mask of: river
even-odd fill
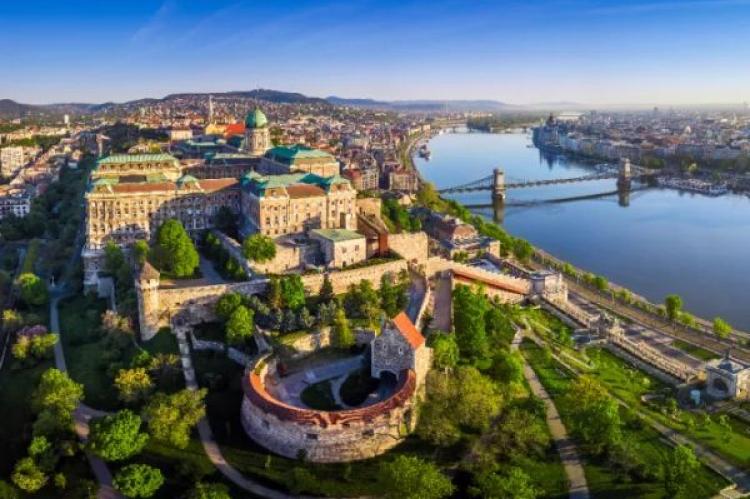
[[[661,303],[667,294],[676,293],[683,297],[686,310],[708,319],[719,315],[741,330],[750,329],[750,198],[732,194],[717,197],[653,188],[632,191],[628,200],[618,198],[616,194],[594,199],[556,203],[542,203],[537,201],[616,191],[615,180],[597,180],[588,182],[509,190],[505,209],[498,213],[491,206],[472,208],[475,212],[497,220],[513,235],[525,238],[537,246],[560,258],[626,287],[656,303]],[[428,161],[415,156],[415,161],[423,176],[440,188],[462,184],[491,174],[493,168],[499,167],[506,172],[507,181],[575,177],[592,173],[593,165],[580,160],[553,155],[544,155],[531,145],[531,137],[525,134],[447,133],[435,137],[428,143],[433,157]],[[484,191],[469,194],[455,195],[456,199],[470,206],[491,204],[490,193]]]

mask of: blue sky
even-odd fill
[[[741,102],[750,99],[750,0],[620,1],[566,0],[508,1],[389,1],[207,1],[28,1],[0,2],[0,97],[31,103],[121,101],[143,97],[160,97],[172,92],[246,90],[259,87],[302,92],[309,95],[406,99],[424,98],[495,99],[516,104],[563,101],[591,104],[673,104]]]

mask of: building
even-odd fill
[[[362,191],[377,190],[379,187],[379,173],[377,168],[368,168],[366,169],[348,169],[343,171],[342,175],[349,180],[357,191]]]
[[[192,139],[193,135],[192,129],[188,128],[173,128],[168,131],[169,140],[174,142],[176,141],[180,141]]]
[[[182,175],[180,164],[176,157],[167,154],[114,154],[99,160],[96,168],[91,175],[92,180],[106,178],[121,180],[127,183],[137,183],[157,179],[176,180]]]
[[[417,174],[413,171],[401,168],[401,169],[390,171],[388,174],[388,189],[391,190],[411,192],[416,192],[419,188],[419,179]]]
[[[297,172],[311,173],[323,177],[328,177],[340,174],[339,164],[335,157],[326,152],[299,145],[293,146],[278,146],[267,151],[261,161],[258,169],[260,173],[268,175],[285,174]]]
[[[436,252],[448,258],[453,258],[460,255],[469,258],[489,253],[496,256],[500,254],[500,242],[492,238],[480,235],[473,226],[462,221],[456,217],[426,210],[415,210],[415,215],[420,218],[424,231],[434,240],[432,245]]]
[[[323,177],[314,174],[296,173],[292,174],[263,176],[255,172],[251,172],[242,177],[242,210],[244,226],[241,230],[245,234],[258,232],[273,237],[289,234],[299,233],[318,228],[335,229],[354,229],[356,225],[356,192],[347,180],[339,176]]]
[[[366,241],[365,236],[354,231],[346,229],[314,229],[309,232],[310,238],[319,242],[324,264],[330,268],[340,268],[349,266],[366,260]]]
[[[404,311],[392,319],[384,321],[380,334],[372,341],[371,350],[371,376],[375,378],[381,378],[384,372],[390,373],[397,380],[400,373],[407,369],[416,372],[417,386],[422,384],[431,366],[431,349],[426,347],[425,338],[417,329]]]
[[[0,150],[0,173],[5,177],[13,177],[24,165],[26,163],[24,147],[20,146],[13,146],[11,147],[5,147]]]
[[[31,193],[25,189],[12,187],[8,185],[0,186],[0,219],[4,218],[12,214],[18,217],[24,217],[29,213],[32,199]]]
[[[745,400],[750,398],[750,368],[730,358],[728,350],[723,358],[709,361],[706,365],[706,392],[712,397],[718,399],[724,399],[729,398],[737,400]]]
[[[265,115],[260,109],[257,108],[248,114],[245,120],[244,141],[243,150],[248,153],[255,156],[262,156],[271,146],[270,133],[268,125],[268,121]]]

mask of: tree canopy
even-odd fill
[[[215,309],[217,316],[223,320],[228,320],[231,315],[243,302],[242,297],[239,293],[230,292],[225,294],[220,297],[216,304]]]
[[[43,373],[39,384],[34,395],[33,400],[34,405],[37,410],[50,410],[63,417],[69,417],[83,397],[83,385],[75,382],[65,373],[55,368],[51,368]]]
[[[284,307],[289,308],[293,310],[297,310],[305,305],[305,292],[301,277],[297,274],[282,276],[280,283],[280,289],[282,302]]]
[[[249,236],[243,241],[242,248],[244,256],[249,260],[260,263],[268,262],[274,258],[276,254],[276,246],[273,240],[269,237],[260,233],[256,233]]]
[[[144,409],[143,416],[147,423],[150,434],[157,440],[167,442],[179,448],[184,448],[188,445],[191,430],[205,414],[205,408],[204,399],[207,392],[203,389],[195,391],[184,389],[173,394],[156,393]]]
[[[669,497],[689,497],[687,492],[691,490],[691,484],[693,483],[696,470],[701,466],[692,448],[686,445],[679,445],[673,449],[668,459],[664,465],[663,476],[664,476],[665,488]]]
[[[169,219],[160,226],[156,235],[156,241],[153,253],[156,265],[161,269],[177,277],[189,277],[193,275],[199,263],[199,256],[192,241],[179,220],[175,219]]]
[[[118,391],[121,399],[126,402],[134,402],[142,399],[150,392],[153,387],[153,382],[147,370],[143,367],[135,367],[130,369],[123,369],[119,370],[114,380],[114,384]]]
[[[33,273],[27,272],[21,274],[17,280],[17,285],[20,291],[21,298],[27,305],[34,306],[41,306],[48,302],[48,291],[46,285],[42,279]]]
[[[232,311],[226,324],[226,336],[227,342],[234,345],[238,345],[243,343],[253,335],[254,329],[254,312],[243,305],[239,305]]]
[[[138,415],[126,409],[93,421],[90,425],[90,434],[87,448],[106,461],[117,461],[127,459],[139,453],[148,441],[148,434],[140,431],[142,421]]]
[[[679,316],[683,306],[683,302],[681,297],[672,293],[665,298],[665,308],[667,316],[670,320],[674,322]]]
[[[162,485],[164,481],[164,477],[159,469],[145,464],[131,464],[124,467],[117,472],[113,480],[113,484],[116,489],[129,498],[147,498],[153,496]]]
[[[219,483],[208,483],[198,482],[188,495],[187,499],[232,499],[229,493],[229,489],[226,485]]]
[[[459,350],[454,334],[438,333],[432,343],[434,367],[438,369],[449,369],[453,368],[458,364],[459,358]]]
[[[486,331],[484,317],[489,305],[481,289],[475,289],[462,285],[457,285],[453,292],[453,305],[456,340],[462,357],[474,361],[487,358],[489,346]]]
[[[449,478],[442,474],[435,464],[413,456],[401,455],[392,460],[382,464],[380,474],[387,491],[386,496],[390,498],[407,499],[437,499],[449,496],[453,493],[454,487]]]
[[[731,334],[732,330],[731,325],[720,317],[716,317],[713,321],[713,330],[715,334],[721,338],[727,338]]]
[[[355,337],[343,308],[339,306],[336,309],[334,316],[332,330],[332,343],[336,348],[345,349],[355,345]]]
[[[579,377],[572,383],[566,396],[570,403],[572,410],[571,420],[572,424],[572,430],[582,441],[588,445],[595,454],[600,454],[621,440],[621,422],[617,403],[609,394],[594,378],[585,375]]]

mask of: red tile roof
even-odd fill
[[[245,123],[235,123],[227,126],[224,133],[227,138],[234,135],[239,135],[244,134],[245,130]]]
[[[425,343],[425,339],[421,333],[417,329],[405,312],[402,311],[395,317],[392,320],[397,329],[412,347],[416,349]]]

